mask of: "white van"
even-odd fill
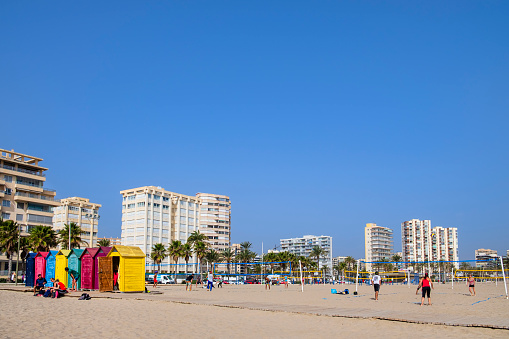
[[[158,283],[161,284],[175,284],[175,280],[171,278],[167,275],[158,275],[157,278]],[[153,282],[154,276],[153,274],[149,275],[148,274],[148,278],[149,282]]]

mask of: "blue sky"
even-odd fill
[[[509,55],[508,1],[368,1],[276,2],[272,1],[56,2],[3,2],[0,6],[1,51],[0,56],[0,87],[2,132],[0,147],[44,158],[48,170],[46,186],[57,190],[57,197],[82,196],[102,204],[99,236],[120,236],[122,190],[151,184],[184,194],[206,192],[230,195],[232,202],[232,242],[251,241],[257,251],[278,245],[279,239],[309,234],[334,236],[334,255],[364,256],[364,224],[372,222],[395,229],[395,250],[401,250],[400,222],[414,218],[431,219],[433,226],[459,227],[460,259],[473,259],[475,248],[493,248],[505,254],[509,232],[506,215],[509,205],[508,159]]]

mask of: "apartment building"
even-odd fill
[[[376,225],[376,223],[367,223],[365,229],[365,249],[366,267],[368,271],[372,271],[372,266],[371,262],[386,260],[390,260],[390,258],[393,254],[393,231],[389,228]]]
[[[319,269],[326,265],[331,271],[333,266],[332,259],[332,237],[328,236],[323,236],[305,235],[304,237],[298,238],[280,239],[281,251],[287,251],[294,254],[298,256],[302,256],[309,257],[310,254],[314,246],[319,246],[325,251],[325,255],[322,256],[319,261]]]
[[[457,228],[446,228],[439,226],[432,229],[430,220],[426,220],[412,219],[401,224],[402,247],[402,258],[404,262],[421,261],[435,261],[439,260],[452,261],[459,261],[458,248],[458,232]],[[459,263],[455,262],[454,265],[458,269]]]
[[[100,217],[99,212],[100,204],[95,203],[91,203],[89,199],[78,197],[68,197],[70,198],[61,199],[59,207],[54,208],[53,225],[56,232],[58,232],[64,228],[66,223],[68,225],[73,222],[80,226],[83,232],[82,237],[83,242],[81,247],[95,247],[97,243],[97,236],[99,225],[98,225]],[[59,245],[61,247],[68,248],[65,246]]]
[[[207,193],[197,193],[196,196],[200,201],[200,217],[199,215],[200,224],[199,228],[200,232],[207,236],[210,247],[215,250],[220,251],[230,248],[231,240],[231,202],[229,197],[224,195],[211,194]]]
[[[199,230],[199,217],[200,199],[195,196],[190,196],[168,191],[160,187],[149,186],[120,191],[122,198],[122,220],[121,241],[122,245],[139,246],[147,256],[147,264],[152,263],[150,256],[152,247],[157,243],[162,243],[166,248],[174,239],[186,243],[189,236],[192,232]],[[170,264],[174,264],[168,256],[163,262],[162,271],[168,271]],[[188,271],[195,271],[196,267],[197,260],[195,256],[189,262]],[[179,270],[184,273],[185,265],[179,265]],[[179,264],[184,263],[183,259],[179,259]]]
[[[336,257],[333,257],[332,259],[332,263],[333,267],[338,265],[339,263],[344,262],[347,257],[345,256],[340,256]]]
[[[476,262],[476,267],[479,268],[496,268],[498,261],[497,263],[498,257],[497,252],[496,250],[486,249],[479,249],[475,250],[475,259],[478,260],[488,260],[490,261]]]
[[[44,159],[36,157],[2,149],[0,149],[0,205],[1,217],[5,220],[12,220],[17,222],[20,226],[22,235],[28,235],[28,233],[34,226],[41,225],[52,226],[52,219],[53,215],[52,208],[59,205],[59,202],[55,200],[56,191],[45,187],[46,175],[47,168],[40,166],[40,164]],[[0,271],[7,271],[7,260],[5,255],[0,255]]]
[[[100,242],[102,240],[108,240],[110,242],[110,246],[121,245],[121,238],[112,238],[104,237],[102,238],[97,238],[97,242]]]

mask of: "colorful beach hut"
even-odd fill
[[[46,275],[47,285],[45,286],[49,287],[53,285],[52,284],[50,280],[51,278],[55,278],[55,271],[56,259],[55,257],[58,252],[59,251],[50,251],[47,257],[46,258]]]
[[[26,258],[25,261],[26,273],[25,282],[25,286],[30,287],[34,287],[36,278],[35,273],[35,257],[38,253],[29,253]]]
[[[94,288],[99,289],[99,262],[98,262],[100,257],[106,257],[109,253],[111,251],[112,247],[107,247],[101,246],[95,258],[95,265],[96,269],[95,274],[95,281],[94,283],[96,287]]]
[[[65,270],[67,266],[68,262],[68,258],[70,254],[71,250],[59,250],[55,257],[56,258],[55,273],[55,279],[57,279],[65,285],[67,286],[68,274]]]
[[[113,276],[115,271],[118,271],[118,284],[120,292],[143,292],[145,289],[145,255],[139,247],[129,246],[123,246],[117,245],[112,248],[106,257],[99,258],[99,287],[100,291],[113,291]]]
[[[38,252],[36,256],[35,257],[35,278],[36,280],[39,274],[41,274],[43,278],[44,277],[46,276],[46,257],[48,256],[49,252]]]
[[[98,288],[98,284],[96,284],[97,269],[96,260],[96,256],[100,249],[101,248],[95,247],[97,248],[86,248],[82,254],[81,259],[81,285],[82,289],[93,290]]]
[[[80,261],[81,256],[84,251],[83,249],[72,249],[70,255],[69,253],[68,262],[68,268],[73,270],[79,273],[81,277],[81,259]],[[72,286],[72,279],[70,274],[68,274],[68,287],[71,288]],[[77,281],[77,289],[79,290],[81,287],[81,278]]]

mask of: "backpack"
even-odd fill
[[[43,296],[47,298],[47,297],[51,297],[51,290],[49,289],[47,289],[44,294]]]
[[[91,298],[89,294],[85,293],[84,293],[77,299],[80,300],[90,300]]]

